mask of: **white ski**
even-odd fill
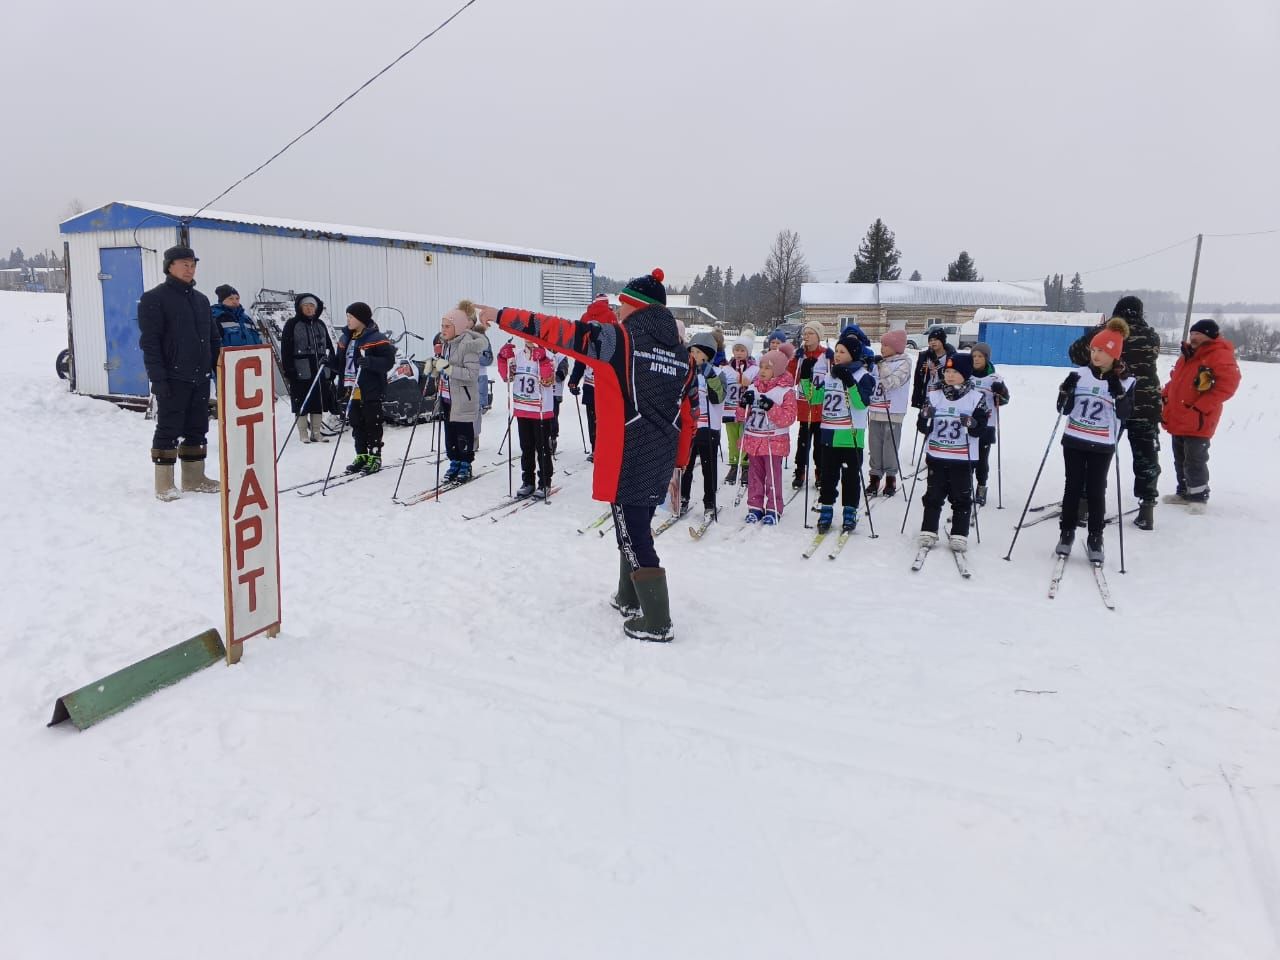
[[[1115,610],[1115,604],[1112,598],[1107,581],[1103,572],[1101,563],[1091,563],[1098,588],[1104,604],[1109,610]]]
[[[961,576],[965,579],[971,578],[972,574],[968,566],[966,553],[952,550],[952,555],[956,566]]]
[[[678,514],[672,514],[666,518],[656,527],[651,531],[651,535],[655,538],[659,536],[664,532],[676,524],[683,517]]]
[[[834,546],[828,555],[828,560],[835,560],[839,555],[851,538],[853,530],[841,532]]]
[[[704,518],[691,525],[689,528],[690,537],[694,540],[699,540],[705,535],[711,524],[716,521],[714,517],[709,520]]]
[[[820,546],[827,536],[830,531],[819,532],[815,535],[802,555],[806,559],[810,558],[815,555]]]
[[[1053,600],[1056,596],[1065,570],[1065,565],[1069,557],[1060,555],[1056,559],[1047,597]]]
[[[912,572],[918,572],[924,565],[928,555],[933,548],[930,546],[920,546],[911,567]]]

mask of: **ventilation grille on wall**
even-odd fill
[[[547,305],[588,305],[592,298],[592,279],[589,274],[548,271],[542,272],[542,302]]]

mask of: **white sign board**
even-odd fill
[[[224,348],[218,361],[218,413],[219,421],[227,663],[239,661],[245,640],[264,632],[273,637],[278,633],[280,620],[280,571],[278,541],[278,502],[274,405],[273,360],[269,345]]]

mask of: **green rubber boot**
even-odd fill
[[[628,637],[655,642],[669,642],[675,639],[669,611],[669,600],[665,569],[659,568],[641,568],[635,571],[631,577],[642,612],[640,616],[627,620],[624,625],[624,632]]]
[[[632,570],[628,561],[623,553],[619,550],[619,560],[620,564],[619,581],[617,590],[610,600],[611,606],[625,618],[632,618],[640,616],[642,612],[632,578]]]

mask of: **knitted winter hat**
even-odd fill
[[[309,303],[319,311],[319,302],[316,297],[309,295],[304,295],[297,300],[297,308],[300,313],[303,306],[307,305]]]
[[[655,268],[650,274],[640,276],[630,280],[618,296],[620,301],[638,309],[643,309],[650,306],[666,304],[666,292],[663,283],[666,274],[659,268]]]
[[[708,362],[715,357],[718,348],[713,334],[704,331],[693,336],[689,345],[691,349],[696,347],[700,351],[704,353],[705,357]]]
[[[754,347],[755,336],[753,329],[747,328],[732,342],[732,347],[743,346],[750,355]]]
[[[1142,300],[1135,296],[1124,296],[1117,303],[1112,313],[1112,317],[1118,317],[1128,320],[1139,320],[1143,319],[1144,306]]]
[[[1190,327],[1190,332],[1198,332],[1212,339],[1217,339],[1220,335],[1220,329],[1218,324],[1211,319],[1206,318],[1198,321]]]
[[[948,356],[942,363],[942,370],[952,369],[961,374],[965,379],[969,379],[972,375],[973,371],[973,360],[971,355],[967,352],[957,352]]]
[[[184,259],[194,259],[198,264],[199,260],[195,255],[193,250],[188,246],[179,245],[166,249],[163,255],[163,272],[167,274],[171,266],[174,261]]]
[[[837,342],[837,346],[843,346],[849,353],[852,359],[856,360],[862,358],[864,344],[857,334],[856,328],[851,326],[842,331]]]
[[[819,322],[815,320],[805,322],[802,328],[802,334],[808,331],[813,331],[820,341],[825,337],[825,331],[823,325]]]
[[[777,349],[767,351],[763,354],[759,361],[761,365],[768,363],[772,366],[772,377],[777,378],[786,372],[789,359],[782,351]]]
[[[927,340],[930,341],[936,340],[944,344],[946,343],[947,339],[946,331],[940,327],[932,327],[927,334]]]
[[[783,343],[787,342],[787,336],[781,328],[778,328],[771,332],[766,339],[766,345],[773,341],[778,341],[779,343]]]
[[[989,365],[992,361],[992,353],[990,345],[984,342],[977,342],[970,347],[970,353],[981,353]]]
[[[1099,349],[1111,356],[1113,360],[1119,360],[1123,350],[1124,339],[1128,336],[1129,330],[1128,324],[1123,318],[1116,316],[1109,320],[1102,330],[1091,339],[1090,344],[1091,349]]]
[[[907,336],[905,330],[893,330],[884,334],[881,339],[882,351],[890,351],[894,354],[901,354],[905,352],[907,340]]]
[[[220,303],[224,301],[229,297],[234,295],[239,296],[238,292],[235,288],[228,284],[223,284],[215,287],[215,294],[218,302]]]
[[[372,310],[366,303],[357,301],[349,305],[346,310],[346,313],[354,317],[361,322],[362,325],[368,326],[372,321]]]
[[[788,342],[783,342],[776,350],[784,355],[788,364],[795,356],[797,351],[795,344]]]

